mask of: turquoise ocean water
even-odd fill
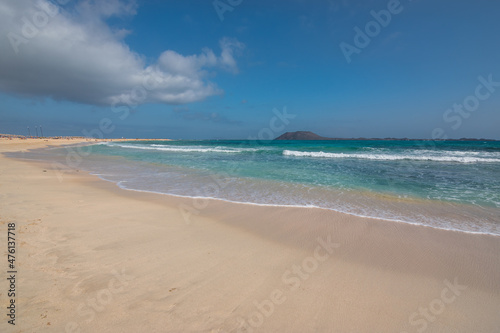
[[[500,142],[476,141],[357,141],[218,141],[148,141],[101,143],[85,149],[92,153],[78,161],[77,166],[110,181],[117,183],[122,188],[191,197],[206,197],[253,204],[305,206],[326,208],[351,214],[426,225],[441,228],[483,233],[500,234]],[[68,160],[68,149],[50,149],[52,157],[58,155],[61,161]]]

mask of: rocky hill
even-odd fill
[[[274,139],[277,140],[333,140],[330,138],[328,138],[320,136],[312,132],[308,131],[298,131],[294,132],[287,132],[283,134],[276,138]]]

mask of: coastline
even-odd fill
[[[247,331],[258,331],[415,332],[420,329],[432,332],[488,332],[500,330],[497,310],[500,306],[500,237],[459,232],[355,216],[314,208],[256,206],[212,200],[196,209],[192,199],[127,190],[83,172],[69,170],[61,183],[50,165],[12,159],[0,156],[1,226],[6,234],[6,224],[15,221],[18,226],[19,272],[19,316],[15,331],[110,331],[176,331],[229,332],[247,327]],[[74,140],[30,141],[8,144],[9,140],[0,140],[0,152],[38,148],[46,145],[78,143]],[[195,208],[187,221],[180,212],[179,207]],[[8,289],[4,280],[1,291]]]
[[[436,226],[423,224],[420,222],[415,222],[389,218],[384,218],[366,215],[363,215],[336,209],[310,205],[311,206],[278,204],[269,204],[250,202],[243,202],[214,197],[210,197],[192,196],[175,194],[128,188],[120,185],[113,181],[102,178],[98,175],[90,174],[98,177],[102,180],[114,184],[124,191],[132,191],[142,193],[150,193],[156,195],[192,200],[199,200],[218,201],[236,205],[247,205],[251,206],[288,209],[292,208],[295,209],[302,209],[321,210],[334,213],[335,214],[341,214],[351,216],[355,218],[368,219],[387,222],[388,223],[400,223],[447,231],[465,233],[469,234],[484,235],[500,237],[500,235],[489,232],[466,230],[451,228],[440,227]]]

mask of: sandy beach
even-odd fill
[[[7,314],[9,282],[6,241],[9,223],[15,223],[16,268],[15,285],[15,326],[8,323],[9,317],[3,314],[0,331],[5,332],[396,332],[500,332],[500,237],[443,230],[401,223],[357,217],[321,209],[273,207],[239,204],[214,200],[202,202],[191,199],[124,190],[111,183],[76,169],[65,169],[62,179],[51,165],[0,156],[0,218],[3,260],[0,293],[3,312]],[[73,144],[78,140],[1,139],[0,153],[38,148],[50,145]]]

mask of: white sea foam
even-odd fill
[[[305,157],[322,158],[335,158],[340,159],[344,158],[376,160],[385,160],[389,161],[402,160],[430,161],[445,162],[472,163],[500,163],[500,157],[498,158],[478,157],[477,155],[471,156],[459,156],[462,154],[454,154],[426,155],[421,152],[415,151],[412,153],[390,154],[376,154],[368,153],[364,154],[348,153],[331,153],[319,151],[320,152],[301,151],[283,150],[283,156]]]
[[[153,193],[177,197],[193,199],[204,199],[228,202],[236,204],[270,207],[278,207],[316,209],[329,210],[354,216],[372,219],[381,219],[392,222],[410,224],[444,230],[458,231],[473,234],[500,235],[495,227],[490,230],[484,226],[455,224],[447,220],[442,220],[436,217],[428,218],[421,214],[421,219],[415,218],[418,216],[413,216],[409,218],[380,209],[373,211],[366,211],[358,209],[353,210],[350,204],[342,205],[339,201],[335,207],[324,206],[308,203],[287,203],[283,202],[267,203],[246,199],[232,199],[221,197],[181,194],[150,190],[146,190],[129,187],[118,181],[117,185],[122,189],[140,192]],[[104,178],[101,178],[105,180],[110,181]]]
[[[448,181],[447,173],[437,175],[437,183],[426,191],[429,202],[421,201],[412,204],[412,191],[404,192],[396,195],[406,200],[387,199],[388,195],[374,196],[361,191],[340,188],[343,183],[326,186],[292,183],[285,179],[274,180],[253,178],[235,175],[219,177],[216,171],[207,173],[204,169],[199,172],[194,169],[171,165],[163,167],[155,165],[137,164],[133,161],[110,159],[101,159],[101,154],[83,159],[81,168],[90,170],[102,178],[116,183],[119,187],[132,190],[159,193],[195,199],[204,198],[255,205],[272,206],[302,207],[327,209],[354,215],[424,225],[438,228],[499,235],[498,212],[500,205],[498,197],[498,183],[494,181],[490,184],[483,181],[486,186],[483,192],[472,181],[470,187],[462,182]],[[266,148],[283,155],[284,159],[295,156],[305,160],[321,157],[329,159],[357,159],[362,162],[368,159],[386,160],[416,159],[426,161],[427,157],[442,158],[472,158],[482,161],[486,158],[492,159],[497,163],[476,169],[491,169],[496,172],[500,162],[500,151],[466,151],[422,149],[394,149],[376,148],[341,153],[310,151],[314,149],[303,147],[303,151],[295,150],[285,150],[284,146],[259,148],[241,147],[232,147],[222,144],[218,146],[207,146],[202,143],[183,146],[142,144],[116,143],[102,143],[111,147],[125,146],[123,152],[139,153],[139,149],[147,149],[151,152],[167,148],[195,151],[187,154],[211,156],[195,150],[220,150],[253,149],[260,151]],[[423,181],[421,172],[414,172],[412,181]],[[464,169],[469,165],[457,165],[457,170]],[[228,155],[235,157],[245,157],[245,154]],[[485,174],[489,177],[494,178],[489,172]],[[428,163],[422,163],[427,167],[432,161]],[[462,202],[466,202],[467,206],[462,206]],[[263,164],[262,169],[268,166]]]
[[[188,152],[211,153],[241,153],[245,151],[244,149],[231,148],[213,147],[215,148],[192,147],[187,146],[181,147],[161,145],[142,146],[136,145],[116,144],[111,146],[132,149],[153,150],[171,152]]]

